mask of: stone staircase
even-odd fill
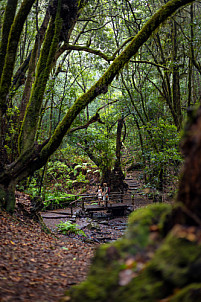
[[[128,201],[128,196],[131,196],[130,199],[133,206],[133,210],[145,206],[150,203],[152,203],[152,202],[148,200],[147,195],[144,191],[142,187],[143,187],[143,183],[140,179],[140,174],[143,172],[141,171],[134,171],[132,172],[127,174],[125,181],[128,185],[128,189],[126,193],[125,192],[124,202],[130,203]],[[127,202],[126,200],[127,198]]]

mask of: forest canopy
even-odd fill
[[[122,146],[131,154],[133,159],[143,163],[147,178],[147,183],[159,190],[163,189],[164,182],[174,177],[171,171],[177,169],[182,159],[178,149],[181,129],[188,113],[188,108],[200,103],[200,30],[200,1],[175,0],[154,2],[123,0],[119,1],[89,0],[70,1],[65,0],[45,1],[23,0],[25,1],[9,0],[0,2],[1,11],[0,20],[1,33],[0,58],[0,205],[8,211],[13,212],[15,205],[15,194],[16,185],[42,167],[46,165],[50,158],[58,148],[62,148],[68,154],[79,147],[97,166],[101,170],[103,178],[110,177],[111,171],[120,166],[120,153]],[[122,131],[118,138],[118,128]]]

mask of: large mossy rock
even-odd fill
[[[135,302],[144,301],[149,302],[158,301],[165,302],[169,301],[174,302],[190,302],[201,301],[201,230],[195,227],[190,227],[177,225],[164,237],[163,227],[165,219],[171,212],[171,206],[164,204],[155,204],[139,210],[130,215],[128,227],[124,237],[111,244],[106,244],[99,247],[93,260],[87,280],[78,285],[73,287],[67,292],[63,301],[82,302]]]

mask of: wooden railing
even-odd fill
[[[99,196],[95,193],[91,193],[93,194],[85,194],[75,195],[75,200],[69,203],[68,199],[70,198],[66,197],[63,197],[64,202],[61,203],[64,205],[66,204],[66,207],[70,208],[71,214],[69,215],[73,215],[73,208],[77,206],[78,206],[79,203],[81,207],[84,212],[86,209],[86,203],[88,203],[92,204],[92,202],[97,203],[99,202],[98,197]],[[117,203],[115,204],[122,203],[126,200],[125,196],[127,196],[126,204],[127,203],[132,204],[132,198],[130,194],[126,194],[119,192],[110,192],[109,197],[109,203]],[[107,200],[106,199],[106,204],[104,204],[104,207],[107,208],[108,206]],[[55,201],[55,199],[52,199],[48,201]],[[66,203],[65,201],[66,199]]]

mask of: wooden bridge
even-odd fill
[[[84,194],[80,195],[78,199],[70,204],[74,205],[72,204],[78,205],[79,202],[81,205],[82,211],[83,211],[93,217],[93,213],[102,211],[106,211],[114,216],[123,216],[128,208],[132,206],[132,198],[130,192],[129,194],[118,192],[111,192],[109,195],[109,201],[103,201],[99,202],[97,194]]]
[[[91,205],[87,205],[85,208],[85,213],[91,215],[89,216],[93,217],[93,213],[101,211],[107,211],[107,213],[109,213],[113,216],[124,216],[126,212],[126,210],[132,205],[122,204],[109,204],[106,206],[101,206]]]
[[[99,205],[98,195],[96,194],[83,194],[77,195],[75,200],[69,203],[68,198],[69,197],[65,197],[61,198],[63,199],[62,203],[66,210],[64,213],[63,211],[59,212],[57,211],[57,213],[62,215],[62,216],[58,216],[57,218],[61,218],[64,214],[66,216],[72,216],[76,213],[81,209],[82,213],[88,215],[92,217],[94,213],[99,212],[104,212],[109,213],[113,216],[123,216],[128,208],[132,207],[134,199],[132,199],[132,196],[129,191],[124,193],[120,192],[111,192],[109,195],[109,201],[101,201]],[[56,210],[55,206],[51,206],[53,207],[50,207],[50,211],[52,211]],[[50,200],[54,202],[54,199]],[[45,217],[48,218],[50,217]]]
[[[66,208],[70,208],[70,213],[66,211],[66,215],[74,216],[76,210],[77,212],[77,207],[81,209],[84,215],[84,213],[87,215],[93,216],[93,213],[100,212],[104,212],[110,213],[114,216],[123,216],[128,208],[134,209],[134,197],[138,194],[138,190],[140,186],[139,183],[131,178],[124,179],[128,184],[128,190],[124,192],[110,192],[109,197],[109,201],[101,201],[99,205],[98,195],[96,193],[80,194],[75,197],[75,200],[69,203],[68,198],[63,197],[64,201],[62,203]]]

